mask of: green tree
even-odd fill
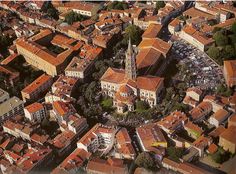
[[[230,45],[226,45],[224,49],[224,54],[223,54],[225,59],[227,60],[231,58],[234,58],[236,56],[234,47]]]
[[[58,12],[55,8],[50,8],[47,10],[47,14],[51,17],[56,20],[58,20],[59,17],[58,16],[59,13]]]
[[[150,153],[146,152],[141,152],[143,153],[140,153],[137,157],[135,161],[135,164],[139,166],[140,167],[142,167],[146,169],[155,169],[156,167],[155,161],[154,160]]]
[[[211,32],[215,33],[222,30],[222,28],[220,27],[214,27],[213,31]]]
[[[111,2],[107,7],[108,10],[115,9],[119,10],[123,10],[128,9],[128,4],[126,2],[122,2],[114,1],[115,2]]]
[[[58,20],[59,16],[58,18],[59,13],[56,8],[52,5],[51,1],[45,1],[41,8],[41,12],[42,10],[43,12],[49,14],[47,15],[56,20]]]
[[[178,148],[171,146],[167,148],[167,154],[169,158],[177,162],[179,162],[179,159],[182,157],[183,153],[184,152],[182,148]]]
[[[235,34],[236,34],[236,23],[235,21],[231,27],[232,32]]]
[[[113,103],[113,99],[111,98],[108,98],[104,99],[101,103],[102,107],[106,110],[108,111],[112,109]]]
[[[212,46],[208,49],[207,53],[210,57],[214,59],[218,62],[221,62],[222,65],[222,62],[220,58],[221,58],[220,50],[216,47],[215,46]]]
[[[230,152],[226,151],[221,147],[219,147],[217,152],[211,155],[211,157],[216,163],[220,163],[221,164],[229,159],[231,155]]]
[[[69,12],[65,17],[65,21],[69,24],[71,24],[69,25],[73,24],[73,22],[81,21],[84,20],[84,16],[81,15],[73,11]]]
[[[217,46],[224,46],[228,44],[228,37],[224,35],[222,31],[217,31],[213,36],[213,37],[216,42]]]
[[[94,81],[90,83],[86,89],[85,94],[84,94],[86,99],[91,103],[95,102],[94,101],[95,95],[93,94],[96,94],[97,90],[97,83]]]
[[[163,1],[156,1],[156,9],[159,10],[161,8],[165,7],[165,2]]]
[[[219,84],[216,88],[216,92],[219,96],[220,95],[227,97],[231,96],[233,92],[231,91],[233,90],[227,87],[223,84]]]
[[[125,30],[125,34],[123,42],[128,43],[128,40],[130,37],[132,44],[138,45],[142,39],[142,36],[143,32],[139,27],[134,25],[132,25],[128,26]]]
[[[135,104],[137,113],[138,112],[143,112],[149,108],[149,106],[147,102],[139,100],[139,102],[138,100]]]

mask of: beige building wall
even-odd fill
[[[236,147],[236,145],[229,141],[221,137],[220,137],[219,141],[219,145],[223,147],[223,149],[232,153],[235,153]]]

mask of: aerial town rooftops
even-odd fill
[[[206,113],[210,113],[212,110],[212,104],[209,102],[204,101],[202,102],[196,107],[191,110],[189,111],[191,112],[189,112],[193,120],[197,120],[203,118],[201,117],[206,116]]]
[[[87,169],[87,171],[95,171],[99,173],[99,172],[104,173],[110,173],[111,170],[114,174],[124,173],[127,173],[127,168],[126,166],[121,159],[116,159],[108,158],[107,160],[99,159],[100,158],[96,158],[88,162]]]
[[[160,146],[162,146],[162,142],[165,147],[164,143],[165,144],[167,144],[167,142],[161,130],[158,126],[158,125],[154,123],[149,123],[151,124],[146,124],[136,128],[136,133],[137,133],[139,137],[142,142],[142,143],[146,150],[151,150],[154,148],[153,145],[158,142],[160,143]]]
[[[65,147],[71,143],[75,137],[76,135],[75,133],[69,130],[66,130],[56,136],[53,140],[53,144],[56,148],[60,149]]]
[[[158,51],[160,51],[166,58],[166,56],[169,51],[171,47],[171,44],[168,43],[158,38],[151,38],[153,39],[148,39],[142,40],[140,44],[138,46],[139,49],[152,48]]]
[[[76,113],[76,112],[75,108],[71,104],[59,101],[55,101],[54,103],[53,101],[53,105],[52,103],[54,111],[61,116],[64,116],[68,114],[69,113]]]
[[[67,2],[60,5],[63,7],[65,7],[69,9],[76,9],[84,11],[92,11],[94,8],[99,6],[98,4],[94,3],[85,2],[81,2],[77,1],[78,2]]]
[[[220,135],[221,138],[225,139],[230,142],[231,142],[236,145],[236,126],[231,126],[229,127],[221,134]]]
[[[174,131],[181,125],[185,122],[187,121],[187,117],[185,113],[178,111],[174,111],[176,112],[173,112],[169,115],[165,117],[161,120],[156,123],[162,127],[162,129],[166,130],[171,133],[173,131]]]
[[[179,25],[181,21],[178,19],[176,18],[170,22],[169,25],[170,26],[175,27]]]
[[[84,161],[87,159],[89,159],[91,155],[92,154],[88,152],[83,149],[78,148],[76,149],[61,163],[61,164],[52,172],[56,174],[57,173],[64,173],[61,171],[69,171],[82,166]]]
[[[210,14],[197,9],[194,7],[193,7],[189,9],[184,12],[183,11],[183,15],[194,17],[201,17],[202,16],[208,19],[214,19],[215,18],[214,15],[212,15]]]
[[[224,67],[228,76],[231,77],[235,77],[236,75],[236,60],[228,60],[224,61]]]
[[[52,80],[52,77],[50,75],[44,74],[39,77],[29,85],[25,87],[22,91],[23,92],[29,94],[30,94],[35,91],[42,85],[46,83],[50,80]]]
[[[229,115],[229,113],[224,109],[220,109],[211,116],[216,119],[216,120],[220,122],[227,118]]]
[[[139,69],[146,68],[150,66],[155,64],[156,62],[160,61],[161,54],[162,53],[158,51],[153,48],[149,48],[145,49],[141,49],[138,54],[136,58],[136,62],[138,70]]]
[[[4,102],[0,104],[0,116],[2,116],[6,113],[7,113],[13,109],[14,108],[20,106],[18,105],[23,105],[24,103],[23,101],[18,98],[14,96],[14,97],[11,98]]]
[[[34,102],[36,103],[33,103],[25,107],[26,110],[30,113],[34,113],[44,108],[44,106],[40,103]]]
[[[153,38],[157,37],[157,36],[161,30],[162,29],[162,25],[158,24],[150,24],[143,34],[142,37],[142,38],[146,39]]]

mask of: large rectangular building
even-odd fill
[[[232,87],[236,85],[236,60],[226,60],[228,61],[224,61],[224,67],[223,72],[226,83],[228,87]]]
[[[0,104],[0,119],[1,121],[7,118],[15,116],[21,114],[23,114],[24,102],[18,98],[14,96],[14,97],[11,98]]]
[[[23,101],[25,102],[30,101],[37,100],[42,95],[47,93],[53,83],[53,78],[51,76],[44,74],[43,74],[34,81],[29,85],[24,88],[21,92]]]
[[[80,48],[81,44],[77,44],[76,40],[67,37],[62,35],[53,33],[52,31],[48,29],[43,29],[45,30],[41,30],[41,32],[34,36],[28,39],[22,38],[18,39],[16,42],[17,53],[23,55],[26,61],[31,65],[39,69],[44,71],[48,74],[54,77],[55,76],[63,72],[65,68],[74,55],[77,53]]]

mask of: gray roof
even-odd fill
[[[11,110],[22,104],[24,104],[24,102],[18,98],[14,96],[15,97],[13,97],[1,104],[0,105],[0,116],[2,116],[6,113],[7,113]]]

